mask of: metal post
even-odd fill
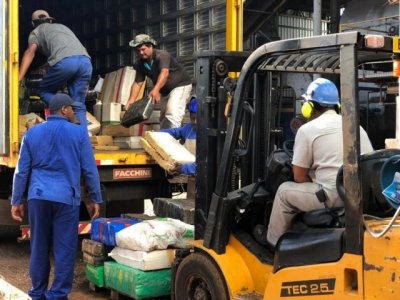
[[[321,0],[314,0],[314,4],[313,21],[313,34],[314,36],[323,34],[322,33],[321,20]]]
[[[330,0],[330,12],[331,18],[329,26],[329,32],[330,34],[339,32],[339,28],[340,12],[340,6],[338,1],[336,0]]]
[[[320,35],[322,34],[321,19],[321,9],[322,11],[321,4],[321,0],[314,0],[313,23],[313,35],[315,36]],[[318,74],[314,74],[313,77],[314,80],[320,77],[320,75]]]
[[[231,51],[243,51],[243,0],[227,0],[226,3],[226,50]]]
[[[345,243],[346,247],[345,252],[355,254],[362,254],[363,248],[363,235],[362,210],[362,201],[361,178],[359,165],[360,157],[360,135],[359,116],[357,59],[356,46],[353,44],[342,46],[340,51],[341,77],[341,98],[343,122],[343,153],[346,154],[343,158],[343,171],[345,195],[346,227],[346,239]]]
[[[396,101],[396,133],[395,137],[397,142],[399,141],[400,137],[400,96],[398,95],[397,94]],[[398,87],[400,91],[400,76],[398,79]],[[399,9],[399,20],[400,18],[400,4],[398,5]]]

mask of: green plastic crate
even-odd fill
[[[104,266],[95,266],[90,264],[86,264],[85,270],[86,278],[92,283],[99,287],[103,287],[105,286],[104,275]]]
[[[162,296],[170,294],[171,284],[171,269],[166,269],[150,271],[144,271],[137,269],[135,269],[112,261],[104,263],[104,274],[106,287],[111,288],[121,293],[139,300],[146,298]]]

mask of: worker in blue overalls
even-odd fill
[[[72,287],[74,275],[74,267],[78,243],[78,229],[81,200],[80,193],[81,189],[80,184],[82,176],[85,180],[91,200],[89,207],[89,212],[93,218],[98,217],[102,200],[99,176],[87,131],[84,127],[73,123],[75,119],[74,109],[81,103],[74,102],[68,95],[59,93],[50,100],[50,115],[46,122],[36,125],[29,129],[23,138],[17,167],[14,174],[11,215],[14,220],[22,222],[25,211],[25,205],[22,199],[27,198],[28,213],[31,232],[31,253],[29,270],[32,286],[29,292],[30,299],[35,300],[50,299],[67,300]],[[49,257],[52,252],[54,257],[54,282],[49,286],[49,279],[51,266]]]
[[[196,120],[197,106],[197,100],[196,96],[192,96],[190,101],[188,105],[188,109],[190,113],[190,122],[182,127],[176,128],[161,129],[160,132],[166,132],[172,135],[175,139],[179,140],[184,141],[184,146],[194,155],[196,155],[196,130],[197,124]],[[192,163],[179,165],[174,169],[169,172],[173,175],[183,174],[188,175],[195,175],[196,171],[196,162]]]

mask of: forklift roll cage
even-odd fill
[[[264,45],[255,50],[246,60],[240,72],[233,99],[232,113],[226,133],[222,154],[220,158],[214,191],[211,197],[207,196],[198,184],[197,198],[201,195],[205,196],[207,204],[201,203],[202,207],[210,208],[206,214],[206,223],[204,231],[197,235],[196,239],[203,238],[205,248],[211,248],[219,254],[224,253],[229,237],[230,226],[228,221],[229,207],[232,202],[228,194],[231,172],[234,158],[237,153],[238,140],[242,129],[243,114],[250,98],[249,94],[253,92],[254,105],[261,104],[265,106],[267,110],[272,108],[261,102],[267,100],[267,104],[271,96],[271,72],[292,72],[326,74],[340,74],[341,111],[343,119],[343,170],[344,190],[346,195],[345,208],[345,231],[344,252],[354,254],[363,254],[363,249],[362,194],[360,164],[359,102],[358,83],[360,77],[359,68],[366,63],[373,68],[373,62],[391,62],[392,48],[392,39],[384,36],[384,45],[379,48],[367,48],[365,37],[357,32],[347,32],[332,35],[293,39],[273,42]],[[381,80],[392,74],[372,70],[364,80]],[[266,76],[266,91],[257,91],[259,76]],[[272,128],[270,124],[266,124],[266,134],[270,136]],[[271,145],[267,145],[265,149],[272,150]],[[253,131],[259,130],[251,124]],[[197,199],[196,207],[201,200]]]

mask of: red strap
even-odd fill
[[[100,221],[102,222],[99,222],[99,238],[101,242],[104,242],[104,238],[103,240],[104,234],[104,224],[106,224],[108,220],[109,219],[105,218]]]
[[[130,222],[126,220],[116,219],[117,220],[110,219],[111,224],[112,222],[121,224],[125,225],[125,227],[132,225],[132,223],[130,223]]]
[[[138,136],[142,136],[144,131],[144,124],[142,123],[139,124],[138,132]]]

